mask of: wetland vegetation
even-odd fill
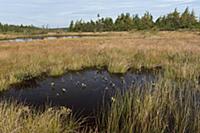
[[[99,109],[99,113],[95,115],[96,119],[95,124],[91,125],[84,124],[87,118],[81,117],[77,118],[76,115],[70,108],[64,107],[55,108],[49,107],[42,111],[35,111],[30,109],[30,107],[22,104],[2,101],[0,105],[0,132],[5,133],[15,132],[19,133],[34,132],[127,132],[187,132],[198,133],[200,130],[200,101],[199,97],[200,67],[200,33],[196,31],[194,32],[185,31],[180,32],[176,31],[172,32],[166,31],[140,31],[136,32],[119,32],[107,33],[107,36],[101,36],[81,38],[71,38],[52,40],[42,40],[30,42],[0,42],[0,89],[2,92],[8,90],[12,84],[16,84],[31,79],[49,76],[60,76],[70,71],[76,71],[83,70],[87,68],[107,69],[111,73],[124,73],[129,70],[143,72],[144,70],[153,71],[159,76],[160,73],[153,70],[157,68],[162,68],[163,72],[158,81],[147,84],[144,86],[133,86],[122,95],[118,94],[111,97],[111,106]]]

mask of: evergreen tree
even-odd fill
[[[74,30],[73,27],[74,29],[74,23],[73,19],[70,23],[69,30],[70,32]]]
[[[134,15],[133,16],[133,24],[132,29],[140,29],[140,22],[141,24],[140,19],[138,15],[138,14]]]
[[[114,29],[114,24],[112,18],[107,18],[109,17],[105,18],[103,22],[102,21],[103,25],[103,31],[113,31]]]
[[[182,14],[180,19],[181,27],[182,28],[192,28],[192,26],[196,23],[196,19],[195,15],[193,11],[190,13],[188,6]]]
[[[111,18],[100,18],[100,16],[98,13],[97,17],[98,17],[97,21],[95,21],[85,22],[81,20],[76,22],[75,24],[71,22],[69,29],[70,29],[77,32],[85,31],[90,32],[94,32],[99,31],[97,32],[108,31],[129,31],[134,29],[141,30],[147,30],[151,29],[155,27],[159,29],[160,30],[174,30],[183,29],[188,28],[186,29],[200,28],[200,23],[197,19],[195,15],[194,11],[189,12],[189,8],[186,8],[184,12],[181,14],[176,9],[172,12],[168,14],[165,16],[158,17],[158,18],[154,23],[153,18],[153,16],[148,12],[147,12],[140,18],[137,14],[132,16],[131,17],[129,13],[119,15],[115,21]],[[6,30],[6,26],[2,29]]]
[[[193,9],[190,15],[190,20],[191,24],[190,22],[192,28],[196,27],[196,26],[198,23],[198,21],[194,11]]]
[[[150,29],[153,28],[154,24],[153,20],[153,16],[148,12],[147,11],[141,19],[140,24],[140,25],[139,29],[142,30],[146,29]]]
[[[174,12],[171,13],[167,15],[166,20],[164,20],[166,24],[166,29],[169,30],[175,30],[180,28],[180,14],[177,10],[176,8],[174,11]]]
[[[118,17],[115,22],[115,29],[118,31],[128,31],[132,29],[133,25],[133,19],[131,18],[129,13],[125,13],[127,14],[122,14],[119,16]]]

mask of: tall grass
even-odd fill
[[[101,118],[98,123],[100,127],[99,130],[103,132],[111,133],[115,132],[116,133],[126,133],[130,132],[151,133],[171,132],[182,133],[187,132],[196,133],[200,132],[200,109],[199,88],[192,87],[188,82],[178,83],[172,83],[175,81],[160,81],[160,83],[157,83],[155,87],[152,88],[151,86],[143,88],[133,88],[128,92],[125,93],[125,95],[117,95],[115,102],[112,103],[112,107],[108,110],[102,113]]]
[[[6,102],[0,103],[0,133],[73,133],[77,131],[80,127],[81,121],[78,121],[73,118],[69,109],[62,107],[64,108],[58,109],[48,108],[46,111],[42,112],[36,112],[30,109],[29,107],[21,105],[14,103]]]
[[[0,103],[0,132],[4,133],[8,133],[12,132],[21,133],[33,132],[38,133],[38,132],[49,133],[49,132],[56,133],[62,133],[64,132],[69,133],[80,132],[91,133],[95,132],[110,133],[127,133],[138,132],[142,133],[163,132],[174,132],[181,133],[185,132],[198,133],[200,130],[200,100],[199,98],[200,94],[199,85],[193,81],[181,80],[183,81],[165,80],[161,79],[156,83],[150,83],[145,86],[141,87],[133,87],[128,91],[124,93],[119,93],[114,96],[112,102],[111,106],[105,109],[100,110],[100,115],[97,115],[97,123],[91,127],[84,126],[83,123],[85,119],[81,119],[77,120],[72,117],[71,112],[67,108],[63,108],[55,110],[50,108],[43,112],[35,112],[29,109],[28,107],[20,105],[7,103]]]

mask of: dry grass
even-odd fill
[[[14,43],[0,42],[0,91],[7,89],[10,84],[21,82],[27,75],[34,77],[46,73],[50,75],[61,75],[69,70],[79,70],[88,67],[98,67],[96,68],[106,67],[111,72],[118,73],[122,73],[130,69],[139,69],[143,67],[151,68],[160,65],[164,68],[164,75],[162,75],[162,79],[155,84],[150,84],[145,88],[134,88],[125,94],[125,96],[116,96],[111,108],[101,114],[98,125],[92,129],[86,127],[82,132],[106,132],[110,133],[115,132],[139,132],[143,133],[152,132],[192,132],[196,133],[200,132],[200,115],[199,94],[200,88],[199,84],[200,60],[200,34],[196,32],[138,32],[134,33],[108,33],[107,37],[80,38],[74,39],[45,40],[41,41],[36,41],[24,43]],[[60,115],[63,110],[58,110],[50,112],[37,113],[29,112],[26,118],[21,116],[21,109],[25,106],[12,104],[2,103],[0,106],[0,132],[4,133],[11,132],[53,132],[57,133],[64,132],[76,132],[80,124],[72,119],[68,119],[64,127]]]
[[[81,121],[77,121],[73,118],[69,109],[65,108],[64,107],[58,110],[59,109],[56,110],[52,108],[50,108],[43,112],[37,112],[37,113],[33,111],[28,107],[22,105],[18,105],[14,103],[0,103],[0,133],[62,133],[73,133],[77,131],[80,126]]]
[[[69,70],[79,70],[88,67],[99,67],[106,66],[110,72],[118,72],[122,73],[126,71],[130,68],[134,68],[138,69],[142,66],[149,67],[153,67],[157,65],[162,65],[166,70],[166,77],[180,78],[193,78],[197,77],[200,70],[200,44],[199,46],[200,39],[198,33],[186,32],[162,32],[151,34],[153,33],[112,33],[107,37],[84,38],[74,39],[45,40],[41,41],[36,41],[24,43],[15,43],[0,42],[0,90],[4,90],[7,89],[8,85],[14,83],[21,82],[26,75],[33,76],[37,76],[44,72],[53,75],[60,75]]]

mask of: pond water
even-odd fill
[[[104,70],[86,70],[78,72],[70,72],[62,76],[58,77],[49,77],[42,80],[36,80],[26,81],[22,84],[14,85],[7,91],[0,93],[1,100],[7,100],[11,99],[20,102],[22,102],[27,105],[38,107],[44,106],[47,104],[50,106],[65,106],[70,108],[74,112],[88,114],[94,112],[102,105],[102,101],[109,103],[117,91],[124,91],[131,87],[136,86],[143,86],[148,83],[153,82],[156,80],[154,75],[150,73],[136,73],[128,72],[124,74],[111,74]]]
[[[28,42],[36,40],[50,40],[61,39],[72,38],[76,38],[85,37],[83,36],[77,36],[73,35],[75,36],[69,35],[71,36],[55,36],[43,37],[39,37],[25,38],[20,38],[8,39],[2,40],[0,41],[14,42]]]

